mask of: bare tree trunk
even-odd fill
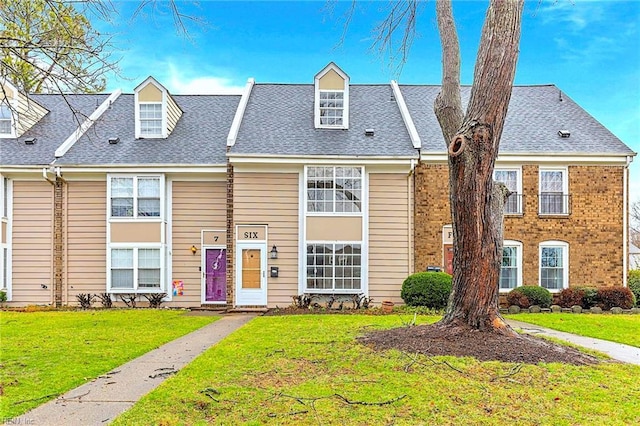
[[[454,237],[453,290],[446,313],[439,325],[445,327],[469,327],[482,330],[490,330],[508,334],[515,334],[500,316],[498,306],[498,283],[501,265],[503,236],[502,228],[504,203],[509,194],[504,185],[493,182],[493,170],[510,98],[518,54],[523,0],[491,0],[484,24],[474,74],[474,81],[466,114],[463,118],[460,97],[459,70],[460,54],[450,0],[437,0],[436,8],[438,24],[443,51],[443,74],[442,89],[436,100],[434,108],[443,132],[449,153],[450,199]]]

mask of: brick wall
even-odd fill
[[[522,180],[524,211],[522,216],[505,216],[504,238],[523,242],[523,285],[539,285],[539,243],[548,240],[559,240],[569,243],[569,286],[605,286],[622,285],[623,275],[623,184],[624,166],[568,166],[569,192],[571,199],[571,215],[564,217],[539,217],[538,212],[538,178],[539,166],[526,164],[522,168]],[[451,223],[448,190],[448,172],[446,164],[423,164],[416,168],[415,266],[417,271],[425,270],[427,265],[442,265],[442,226]]]

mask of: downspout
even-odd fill
[[[50,179],[47,174],[48,169],[43,167],[43,178],[48,182],[53,185],[54,191],[53,222],[53,287],[54,305],[57,309],[62,306],[63,294],[64,254],[64,184],[65,182],[61,175],[61,168],[52,166],[49,170],[54,172],[54,180]]]
[[[414,195],[415,187],[415,176],[414,169],[416,163],[414,159],[411,159],[410,164],[410,170],[407,176],[407,206],[408,230],[407,228],[409,249],[408,258],[408,267],[407,276],[412,275],[414,268],[413,262],[414,258],[414,231],[413,233],[414,225],[414,213],[415,193]]]
[[[629,234],[628,224],[629,208],[628,180],[629,170],[629,165],[633,160],[633,156],[627,156],[626,163],[623,174],[623,284],[622,282],[623,288],[627,286],[628,265],[629,251],[629,244],[628,240]]]

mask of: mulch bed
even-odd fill
[[[433,356],[442,356],[473,357],[481,361],[489,361],[494,360],[503,362],[535,364],[542,362],[547,363],[555,362],[576,365],[591,365],[601,362],[595,357],[584,353],[574,348],[562,345],[527,335],[511,336],[493,332],[456,328],[444,328],[432,325],[423,325],[370,332],[359,338],[360,342],[377,350],[396,349],[402,351]]]

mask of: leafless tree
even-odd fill
[[[630,204],[630,221],[629,225],[630,237],[630,241],[636,246],[640,247],[640,200],[636,200]]]

